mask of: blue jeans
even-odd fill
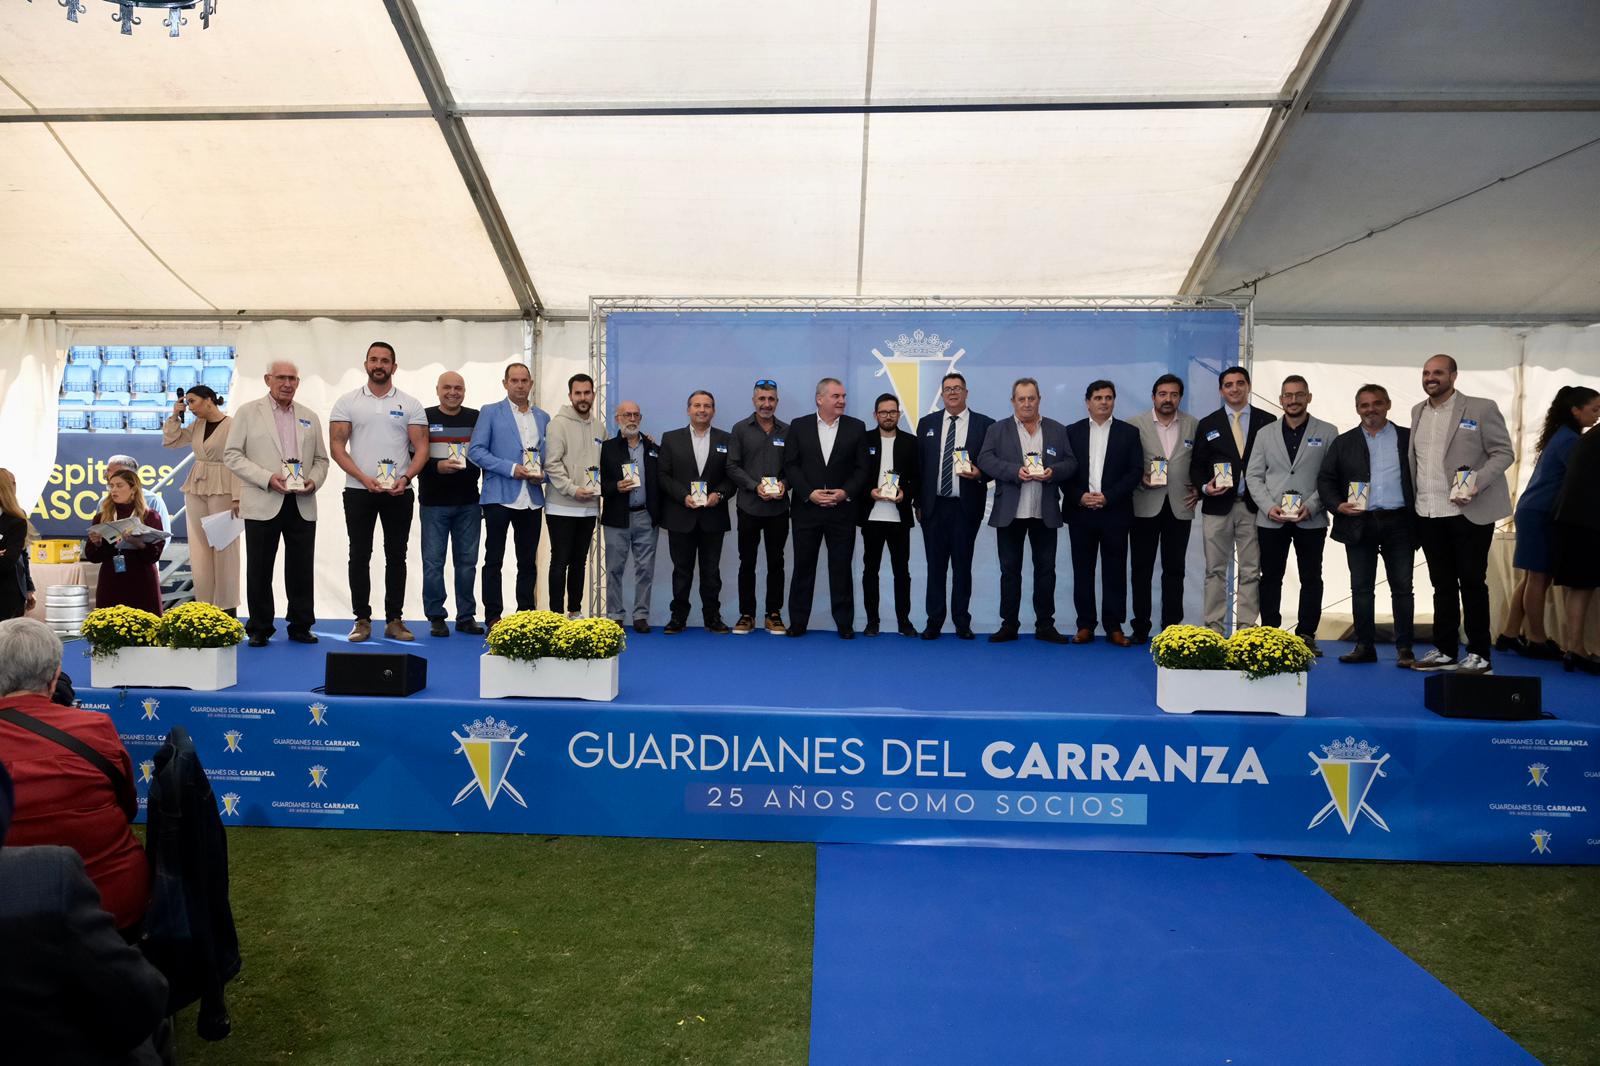
[[[480,507],[476,504],[451,506],[424,506],[420,508],[423,567],[423,595],[425,615],[430,621],[446,619],[444,565],[447,539],[451,545],[455,577],[456,619],[473,620],[477,606],[474,592],[475,574],[480,542]]]

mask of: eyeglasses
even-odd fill
[[[1302,401],[1310,399],[1310,393],[1303,391],[1290,393],[1283,393],[1281,398],[1287,402]]]
[[[957,393],[966,391],[966,387],[959,384],[955,384],[953,385],[947,385],[942,387],[942,391],[946,393]]]
[[[755,382],[753,387],[757,389],[771,389],[776,390],[778,386],[776,381],[771,379],[760,379]]]

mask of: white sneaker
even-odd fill
[[[1487,675],[1492,673],[1491,662],[1475,654],[1468,654],[1456,668],[1456,672],[1466,674]]]
[[[1414,670],[1425,672],[1452,671],[1456,670],[1458,665],[1455,659],[1444,654],[1440,650],[1435,649],[1416,659],[1412,666]]]

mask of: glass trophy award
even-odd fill
[[[525,467],[530,474],[535,477],[542,477],[542,464],[539,450],[535,447],[523,447],[521,465]]]
[[[379,488],[385,491],[393,489],[397,482],[398,478],[395,461],[391,459],[380,459],[377,464],[375,479]]]
[[[600,474],[598,466],[590,466],[585,469],[582,487],[598,495],[601,490]]]
[[[1449,497],[1452,502],[1463,503],[1470,501],[1474,493],[1476,480],[1476,472],[1466,467],[1456,470],[1452,476]]]
[[[629,462],[622,465],[622,482],[628,492],[640,486],[641,481],[640,464]]]
[[[1347,487],[1347,501],[1359,511],[1365,511],[1369,508],[1370,494],[1370,482],[1362,481],[1350,481]]]
[[[695,480],[690,482],[690,498],[695,506],[703,507],[708,504],[708,482],[704,480]]]
[[[968,449],[962,448],[955,448],[952,454],[952,471],[957,476],[969,475],[976,472]]]
[[[466,463],[465,444],[458,442],[451,442],[446,444],[446,455],[441,458],[439,466],[441,471],[450,472],[459,472],[465,469]]]
[[[1168,485],[1168,477],[1169,461],[1165,459],[1153,459],[1148,462],[1148,483],[1154,487]]]
[[[900,481],[900,476],[897,471],[889,470],[881,474],[878,488],[881,499],[891,502],[896,502],[901,498]]]
[[[1024,454],[1023,470],[1033,477],[1043,475],[1044,469],[1039,452],[1030,451]]]
[[[771,476],[762,476],[758,485],[758,494],[769,499],[777,498],[781,493],[779,477]]]
[[[1304,508],[1304,503],[1302,495],[1296,492],[1284,492],[1280,498],[1279,510],[1291,518],[1297,519],[1303,516]]]
[[[1235,484],[1232,469],[1232,464],[1227,462],[1213,464],[1213,483],[1220,489],[1232,488]]]
[[[287,458],[282,461],[282,474],[286,491],[294,493],[303,492],[306,488],[302,461],[297,458]]]

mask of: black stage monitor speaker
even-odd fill
[[[1425,678],[1424,699],[1426,708],[1444,717],[1491,720],[1528,720],[1541,718],[1541,680],[1537,677],[1432,673]]]
[[[329,695],[408,696],[426,687],[427,660],[419,656],[406,653],[351,653],[331,652],[326,655],[325,693]]]

